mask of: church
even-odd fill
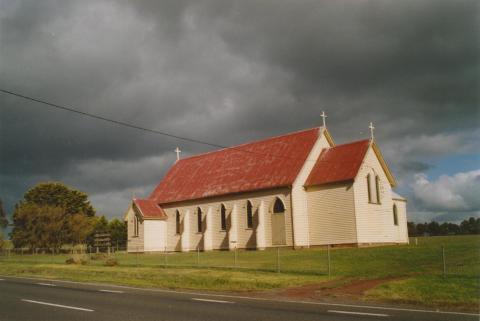
[[[317,246],[363,246],[408,243],[406,200],[393,191],[396,182],[374,139],[372,123],[370,138],[340,145],[336,145],[325,125],[325,114],[323,126],[291,133],[241,145],[180,159],[177,147],[177,160],[148,198],[142,199],[133,198],[124,218],[128,225],[128,252],[139,252],[252,249],[260,250],[273,247],[307,248]]]

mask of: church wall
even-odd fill
[[[308,203],[310,245],[347,244],[357,243],[355,212],[354,209],[354,195],[352,182],[347,183],[333,184],[310,187],[307,189]]]
[[[134,230],[134,218],[135,214],[133,209],[131,205],[126,215],[127,225],[128,225],[127,232],[127,252],[135,252],[140,251],[141,253],[144,249],[144,221],[139,220],[139,231],[138,236],[133,236]]]
[[[330,145],[325,137],[324,133],[321,133],[317,141],[313,147],[309,155],[292,186],[292,206],[294,214],[293,221],[294,247],[309,247],[309,222],[307,200],[307,193],[305,190],[304,185],[307,178],[314,166],[322,150],[331,146]]]
[[[237,248],[245,248],[256,249],[256,230],[258,223],[259,206],[262,201],[264,202],[265,212],[265,234],[266,246],[272,246],[271,216],[273,209],[273,203],[278,196],[285,204],[285,218],[286,246],[293,246],[292,224],[292,220],[289,188],[281,188],[279,189],[261,191],[216,197],[202,200],[181,202],[162,206],[168,217],[167,224],[167,250],[172,251],[182,251],[181,234],[176,234],[176,209],[180,212],[182,222],[185,218],[185,214],[189,211],[188,222],[183,222],[182,231],[185,230],[184,225],[189,223],[189,250],[204,249],[205,237],[206,229],[208,229],[206,216],[210,209],[211,219],[209,220],[211,229],[211,239],[213,249],[228,249],[230,241],[228,232],[232,225],[232,212],[236,203],[236,218],[238,236],[236,244]],[[252,203],[253,207],[253,228],[247,228],[247,202],[249,199]],[[225,204],[227,217],[227,231],[221,231],[221,214],[220,210],[221,204]],[[202,210],[202,225],[203,229],[201,233],[197,233],[197,209],[200,206]]]
[[[162,220],[143,220],[144,234],[144,251],[164,251],[166,247],[167,225],[166,221]]]
[[[399,233],[395,236],[398,238],[399,242],[408,243],[409,241],[408,234],[407,221],[406,208],[406,204],[407,204],[405,200],[401,200],[393,199],[393,203],[397,206],[398,222],[398,228],[396,232]]]
[[[384,171],[380,164],[371,146],[367,152],[364,160],[358,173],[354,183],[355,207],[358,243],[403,242],[404,240],[400,240],[398,236],[400,232],[400,225],[395,226],[393,220],[393,206],[391,186]],[[376,204],[375,176],[378,175],[379,179],[380,204]],[[369,173],[371,174],[371,193],[373,202],[369,204],[367,182],[366,178]]]

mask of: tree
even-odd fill
[[[23,246],[40,247],[53,247],[57,248],[66,243],[85,242],[87,235],[89,235],[95,211],[88,200],[88,196],[85,193],[72,189],[61,183],[55,182],[41,183],[35,186],[25,193],[24,197],[20,202],[16,204],[13,216],[13,229],[11,233],[11,237],[15,247]]]
[[[6,213],[4,209],[2,200],[0,198],[0,229],[7,227],[8,223],[7,216],[6,218]]]
[[[62,183],[56,182],[39,183],[24,195],[24,200],[23,202],[49,206],[60,207],[64,208],[67,214],[73,214],[82,213],[88,216],[95,216],[95,211],[94,209],[88,200],[87,194],[74,189],[72,189]]]
[[[90,234],[87,239],[87,242],[89,246],[94,246],[95,244],[95,237],[94,239],[95,234],[105,234],[110,232],[109,229],[108,220],[102,214],[102,216],[94,218],[93,228]]]
[[[64,220],[66,216],[65,209],[60,207],[46,206],[40,206],[36,204],[25,203],[17,207],[14,214],[14,223],[15,227],[11,234],[11,239],[16,247],[49,248],[59,249],[65,241],[67,231],[64,228]]]
[[[70,238],[73,242],[73,244],[81,244],[86,242],[87,238],[92,232],[95,226],[96,221],[94,217],[89,217],[85,215],[81,214],[73,214],[68,218],[68,222],[70,234]]]
[[[127,239],[127,226],[126,222],[123,222],[117,219],[114,219],[109,222],[109,225],[108,225],[111,237],[111,242],[112,246],[116,246],[121,247],[121,248],[126,247]]]

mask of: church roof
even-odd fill
[[[153,199],[160,204],[170,203],[236,193],[288,186],[292,185],[310,152],[320,133],[320,128],[314,128],[267,139],[182,159],[176,162],[150,196],[149,199]]]
[[[305,183],[305,186],[311,186],[353,180],[356,176],[371,142],[368,139],[337,146],[323,150],[320,155],[315,165]]]
[[[161,207],[157,205],[155,201],[150,199],[133,199],[133,203],[136,209],[139,211],[143,218],[148,219],[166,219],[167,217],[166,213],[165,213]]]

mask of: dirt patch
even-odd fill
[[[354,299],[354,298],[358,299],[363,296],[365,292],[379,285],[397,279],[391,278],[382,278],[380,279],[372,279],[354,280],[344,279],[325,282],[318,284],[313,284],[297,287],[285,289],[277,293],[278,295],[290,298],[291,299],[311,299],[315,300],[336,297],[348,297]]]

